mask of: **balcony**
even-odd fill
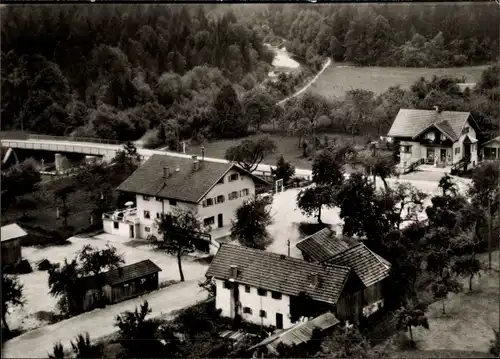
[[[111,221],[124,223],[131,224],[138,224],[141,222],[137,216],[137,207],[132,207],[134,208],[119,209],[112,212],[104,213],[102,216],[103,221]]]

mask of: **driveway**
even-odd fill
[[[94,310],[66,320],[31,331],[5,342],[3,346],[2,357],[11,358],[47,358],[48,353],[52,351],[54,343],[60,341],[66,349],[70,346],[70,341],[75,339],[78,334],[88,332],[92,340],[112,334],[116,331],[114,324],[115,317],[123,311],[132,311],[146,299],[152,310],[151,317],[166,314],[195,304],[207,298],[207,293],[197,286],[199,279],[177,284],[142,296],[100,309]]]

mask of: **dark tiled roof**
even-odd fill
[[[494,145],[496,143],[500,142],[500,136],[498,136],[496,137],[491,139],[483,144],[483,146],[490,145]]]
[[[325,263],[346,266],[352,268],[356,274],[361,280],[366,287],[368,287],[376,283],[389,276],[390,270],[390,263],[371,251],[362,242],[333,257],[326,261]]]
[[[139,278],[162,271],[160,267],[159,267],[150,260],[149,259],[128,265],[102,273],[104,280],[104,284],[114,285],[132,280]]]
[[[223,176],[233,167],[241,172],[253,177],[254,180],[266,182],[231,163],[225,163],[205,161],[199,161],[199,169],[194,171],[193,159],[169,156],[165,155],[153,155],[116,189],[117,190],[184,201],[188,202],[197,203],[201,200],[202,196],[212,188],[218,181]],[[168,178],[163,178],[163,169],[168,166],[170,174]]]
[[[296,246],[301,252],[309,257],[314,261],[319,262],[326,260],[347,249],[351,246],[342,239],[336,237],[335,232],[328,228],[325,228],[305,238],[296,244]]]
[[[435,127],[446,135],[451,139],[455,141],[458,139],[458,136],[457,136],[449,122],[446,120],[439,123],[435,124]]]
[[[414,137],[433,124],[438,124],[449,135],[456,140],[461,132],[461,130],[470,115],[470,112],[458,112],[446,111],[438,112],[434,110],[400,109],[389,131],[388,136],[393,137]]]
[[[286,295],[297,296],[302,292],[308,295],[314,300],[335,304],[342,291],[351,269],[344,266],[318,264],[261,250],[253,249],[241,246],[222,243],[205,276],[226,280],[230,279],[230,271],[231,265],[237,265],[239,274],[235,281],[241,284],[278,292]],[[311,273],[317,273],[319,284],[314,287],[310,286]]]

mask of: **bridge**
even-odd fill
[[[122,151],[124,142],[108,140],[86,138],[53,136],[39,135],[20,133],[11,133],[3,132],[0,137],[2,147],[13,149],[24,149],[28,150],[53,152],[61,156],[65,153],[74,153],[102,157],[104,161],[108,162],[115,156],[118,151]],[[161,150],[155,150],[139,148],[137,150],[143,162],[155,154],[186,158],[191,158],[194,154],[186,154]],[[254,174],[265,176],[270,176],[272,168],[276,167],[265,164],[260,164],[254,172]],[[312,170],[296,169],[296,176],[306,178],[312,176]],[[204,161],[224,163],[230,163],[227,160],[218,158],[204,157]],[[61,164],[56,156],[56,171],[62,170]]]

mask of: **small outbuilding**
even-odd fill
[[[21,240],[29,234],[18,225],[13,223],[8,225],[1,227],[1,232],[0,236],[1,240],[1,252],[2,268],[9,266],[14,266],[18,265],[21,261],[22,257],[21,246]]]

